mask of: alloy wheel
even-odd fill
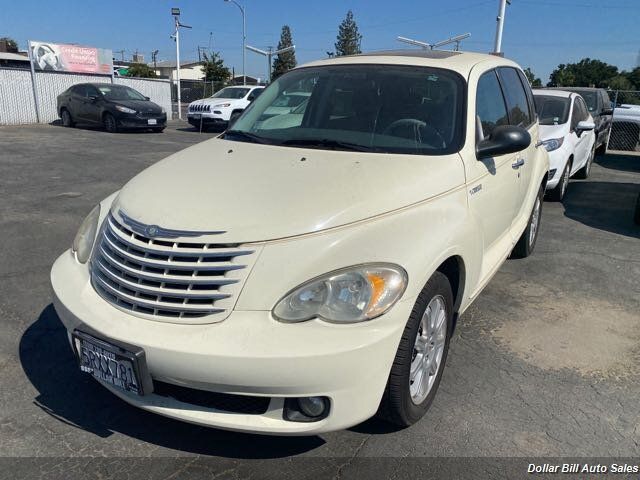
[[[445,299],[440,295],[436,295],[429,303],[421,319],[415,341],[410,369],[410,382],[409,386],[411,399],[414,404],[419,405],[426,399],[433,386],[441,368],[447,333],[447,315]]]
[[[532,246],[535,241],[540,220],[540,213],[541,205],[540,196],[538,196],[535,202],[534,207],[531,218],[531,223],[529,231],[529,245]]]

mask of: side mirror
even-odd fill
[[[576,129],[578,131],[587,131],[595,129],[595,123],[591,121],[581,121],[577,124]]]
[[[489,137],[479,142],[476,148],[476,155],[478,160],[521,151],[527,148],[531,143],[531,136],[525,129],[515,126],[497,126]]]
[[[98,100],[98,96],[93,95],[88,97],[91,102],[94,103]]]
[[[146,101],[150,101],[150,97],[146,96],[144,97]]]
[[[608,116],[613,115],[613,109],[611,108],[605,108],[601,111],[600,115],[603,116]]]

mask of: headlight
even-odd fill
[[[119,105],[117,105],[115,106],[116,110],[117,110],[121,112],[131,114],[135,114],[136,112],[136,110],[126,107]]]
[[[213,106],[213,108],[225,108],[231,106],[231,104],[229,103],[224,103],[222,104],[218,104]]]
[[[553,151],[559,149],[562,145],[565,137],[561,137],[561,138],[545,140],[542,142],[545,147],[546,151]]]
[[[83,221],[74,239],[72,246],[72,250],[75,254],[78,261],[84,264],[89,259],[96,234],[100,213],[100,205],[98,204]]]
[[[273,310],[273,315],[279,320],[285,322],[301,322],[317,317],[330,322],[341,323],[354,323],[372,319],[385,313],[399,300],[406,288],[408,279],[405,270],[398,266],[390,264],[367,264],[334,271],[305,283],[293,290],[280,300]]]

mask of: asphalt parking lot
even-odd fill
[[[637,457],[640,450],[640,226],[633,225],[633,210],[640,187],[640,157],[599,156],[588,181],[572,180],[564,204],[545,202],[540,237],[533,257],[508,261],[461,320],[452,342],[442,384],[429,415],[413,427],[398,431],[374,420],[345,431],[307,438],[275,438],[232,433],[188,425],[138,410],[117,399],[78,370],[61,324],[50,302],[49,269],[56,257],[69,246],[82,219],[98,201],[122,186],[131,176],[164,157],[215,134],[199,134],[184,124],[172,123],[163,134],[141,133],[110,134],[90,129],[66,129],[52,125],[0,127],[0,411],[0,455],[6,457],[39,457],[43,459],[14,466],[22,473],[50,478],[82,473],[87,457],[103,457],[108,471],[110,458],[131,458],[119,479],[157,472],[157,478],[182,478],[194,472],[199,459],[224,470],[222,478],[246,477],[263,478],[265,461],[277,460],[280,469],[296,464],[280,460],[303,455],[317,460],[301,477],[354,475],[367,466],[353,459],[381,457]],[[403,463],[393,468],[398,475],[412,463]],[[140,457],[155,457],[163,461],[151,464]]]

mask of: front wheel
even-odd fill
[[[414,424],[424,416],[434,399],[440,382],[446,361],[453,324],[453,297],[450,284],[446,276],[439,272],[435,272],[421,292],[405,327],[388,380],[378,413],[379,417],[396,425],[404,427]]]
[[[542,211],[542,207],[544,191],[544,187],[541,186],[535,201],[527,226],[515,246],[511,254],[511,258],[526,258],[532,254],[538,237]]]
[[[596,152],[595,145],[594,145],[585,164],[576,174],[576,178],[583,179],[587,179],[590,174],[591,168]]]
[[[562,201],[566,193],[569,183],[571,164],[570,159],[566,164],[561,177],[556,187],[549,191],[547,195],[550,200],[558,202]]]
[[[73,120],[69,111],[66,108],[62,110],[61,114],[61,118],[63,126],[67,128],[70,128],[74,126],[74,124]]]
[[[118,129],[117,122],[115,118],[112,114],[108,113],[105,113],[103,121],[105,130],[110,133],[117,133]]]

